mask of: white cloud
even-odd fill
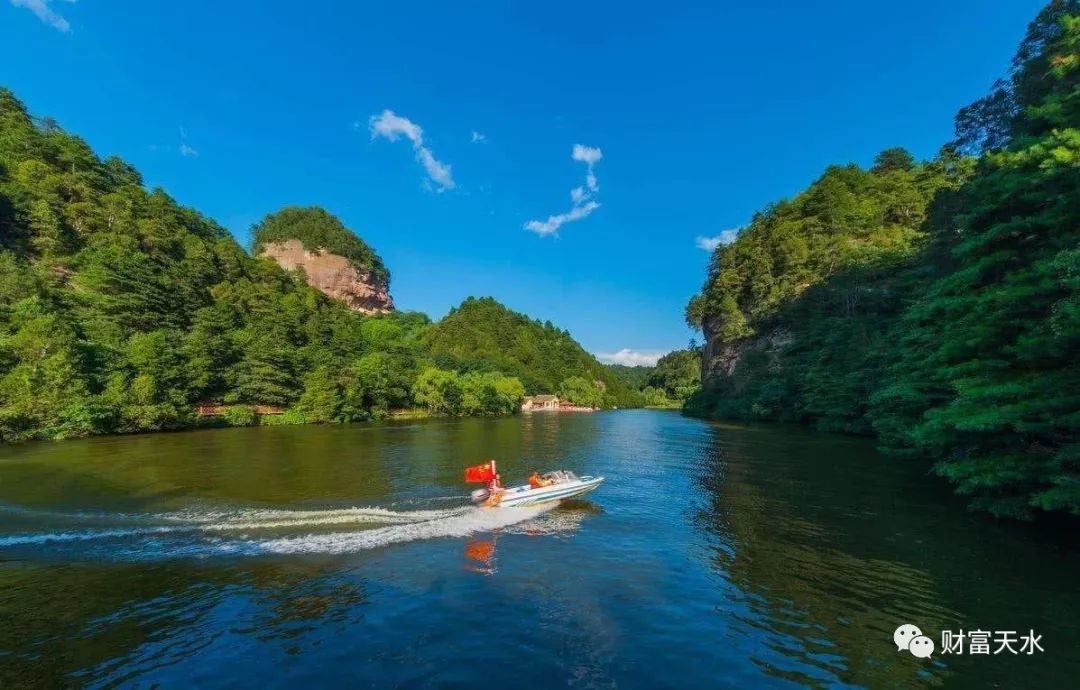
[[[451,166],[447,164],[442,163],[436,159],[428,148],[422,146],[416,149],[416,154],[417,158],[421,163],[431,180],[439,186],[440,190],[451,189],[455,187],[451,172]]]
[[[736,229],[723,230],[720,234],[712,237],[700,236],[696,237],[696,246],[701,249],[710,252],[715,251],[718,246],[725,246],[730,244],[737,239],[739,230]]]
[[[568,212],[550,216],[544,221],[533,220],[526,223],[524,228],[543,236],[556,233],[563,224],[585,218],[601,205],[594,201],[590,201],[580,206],[576,205]]]
[[[422,165],[431,181],[438,185],[439,192],[455,188],[450,165],[437,160],[431,150],[424,144],[422,128],[407,118],[396,115],[392,110],[386,109],[379,115],[372,115],[368,121],[372,140],[383,137],[392,142],[397,141],[403,136],[411,142],[418,162]]]
[[[619,364],[627,366],[655,366],[658,360],[668,352],[660,351],[637,351],[625,348],[615,353],[596,353],[597,359],[604,363],[613,364]]]
[[[588,169],[586,179],[586,184],[589,190],[594,193],[599,191],[598,182],[593,169],[595,164],[599,162],[603,156],[601,149],[587,146],[579,144],[575,144],[572,151],[572,158],[576,161],[587,163]]]
[[[198,157],[200,152],[186,142],[186,131],[184,127],[180,125],[179,130],[180,139],[178,145],[166,144],[150,144],[148,147],[149,151],[158,152],[178,153],[181,157]]]
[[[591,167],[601,160],[603,156],[601,149],[597,147],[591,147],[579,144],[575,144],[572,151],[572,158],[576,161],[584,162]]]
[[[186,140],[186,130],[182,125],[179,129],[180,135],[180,143],[178,149],[181,156],[186,157],[198,157],[198,151],[188,144]]]
[[[52,9],[49,5],[55,0],[11,0],[11,4],[16,7],[26,8],[32,12],[43,22],[62,32],[70,32],[70,25],[67,20]],[[64,0],[67,2],[75,2],[75,0]]]
[[[372,140],[382,135],[391,141],[397,141],[402,134],[409,139],[414,145],[419,146],[423,145],[423,129],[407,118],[396,115],[393,111],[387,109],[380,115],[370,117],[369,124]]]
[[[598,181],[593,171],[593,166],[602,159],[602,151],[598,148],[575,144],[572,149],[572,160],[583,162],[588,166],[585,185],[573,188],[570,193],[572,208],[567,212],[549,216],[546,221],[531,220],[524,224],[524,228],[541,236],[556,234],[563,224],[585,218],[601,206],[592,196],[599,191]]]
[[[471,133],[471,137],[470,141],[474,144],[487,143],[487,136],[484,134],[474,130]]]

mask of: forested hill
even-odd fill
[[[230,423],[252,423],[255,405],[289,411],[277,420],[294,422],[363,419],[412,402],[411,384],[424,364],[417,333],[428,325],[426,318],[408,315],[366,320],[311,288],[269,260],[250,257],[223,228],[193,210],[179,205],[161,189],[146,191],[137,170],[117,158],[99,159],[81,138],[65,132],[51,119],[33,119],[11,92],[0,89],[0,440],[11,441],[183,427],[196,423],[195,406],[203,401],[226,407]]]
[[[688,397],[699,389],[701,365],[701,349],[692,342],[690,348],[683,350],[674,350],[660,357],[655,366],[630,366],[615,364],[606,364],[605,368],[632,388],[641,393],[644,405],[655,407],[674,408],[681,407]]]
[[[617,364],[604,364],[605,368],[632,388],[640,390],[646,386],[647,379],[655,367],[650,366],[640,365],[633,366]]]
[[[904,150],[891,149],[881,153],[868,171],[854,165],[832,167],[794,199],[777,203],[756,216],[731,245],[716,250],[704,290],[687,308],[688,320],[701,326],[706,337],[702,374],[706,394],[693,400],[689,410],[714,416],[773,419],[811,423],[824,430],[870,433],[869,399],[879,379],[887,338],[883,329],[898,312],[919,277],[907,272],[922,265],[915,257],[930,240],[922,225],[969,175],[975,161],[945,150],[933,161],[917,162]]]
[[[932,161],[917,162],[901,150],[885,151],[868,171],[851,166],[831,168],[801,195],[760,212],[732,245],[717,249],[704,289],[688,306],[687,318],[705,330],[704,390],[690,400],[685,410],[698,415],[800,421],[826,429],[878,434],[883,449],[897,457],[924,457],[979,509],[1023,519],[1050,510],[1080,515],[1080,1],[1054,0],[1032,21],[1006,81],[957,115],[957,138]]]
[[[852,269],[872,269],[890,266],[908,257],[926,238],[922,228],[930,202],[940,190],[959,187],[973,166],[973,162],[947,150],[932,161],[918,162],[904,149],[888,149],[877,156],[871,169],[865,170],[856,165],[833,166],[794,199],[783,200],[756,214],[732,244],[717,249],[710,266],[710,275],[703,291],[688,307],[688,321],[704,325],[710,343],[730,343],[754,335],[761,325],[777,315],[779,308],[831,276]]]
[[[507,414],[519,410],[525,387],[512,374],[528,375],[531,385],[561,385],[561,375],[594,373],[600,367],[564,333],[539,327],[535,359],[524,358],[515,343],[503,352],[496,341],[476,351],[485,366],[469,359],[467,371],[440,353],[446,369],[439,369],[427,347],[428,317],[413,312],[366,316],[308,286],[301,275],[281,269],[272,259],[252,257],[220,225],[171,199],[162,189],[146,190],[136,169],[118,158],[99,159],[85,142],[47,118],[33,118],[10,91],[0,88],[0,442],[178,428],[206,422],[217,424],[343,422],[381,417],[396,408],[425,406],[440,414]],[[273,213],[255,228],[256,244],[297,238],[308,248],[325,248],[384,278],[389,274],[375,252],[324,210],[310,207]],[[451,331],[482,333],[491,327],[486,314],[465,309],[433,334],[436,345]],[[609,398],[626,404],[625,389],[615,385]],[[470,313],[481,321],[469,327]]]
[[[599,381],[604,403],[610,406],[635,406],[641,404],[641,396],[622,380],[615,376],[579,345],[567,331],[510,310],[492,298],[468,298],[434,326],[427,335],[426,342],[434,359],[440,366],[466,370],[495,370],[518,377],[524,384],[528,393],[558,393],[564,382],[572,378],[583,379],[595,385]]]

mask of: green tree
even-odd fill
[[[671,400],[663,389],[647,386],[642,390],[646,406],[655,407],[666,407],[671,404]]]
[[[559,397],[576,405],[588,407],[600,407],[603,403],[603,391],[594,383],[581,377],[573,376],[563,380],[559,387]]]
[[[13,304],[8,315],[10,331],[0,341],[0,353],[7,364],[0,382],[0,440],[17,441],[40,436],[63,437],[93,433],[106,426],[108,413],[94,402],[90,385],[94,352],[82,342],[74,325],[63,313],[50,310],[49,305],[39,297],[32,296]]]
[[[512,414],[518,411],[524,399],[524,387],[516,378],[504,376],[496,372],[469,372],[461,377],[461,406],[463,414],[476,415],[503,415]]]
[[[685,400],[698,389],[700,381],[701,361],[701,350],[674,350],[660,358],[646,380],[646,385],[661,390],[670,400]]]
[[[237,340],[243,354],[229,375],[230,380],[229,393],[225,396],[227,402],[289,406],[299,394],[296,372],[295,353],[281,337],[265,332],[259,333],[241,332]]]
[[[416,402],[436,414],[455,415],[461,412],[463,391],[460,379],[456,372],[442,370],[434,367],[430,367],[421,372],[413,386],[413,394]]]
[[[495,403],[494,414],[516,414],[520,409],[525,397],[524,385],[515,377],[509,377],[500,375],[493,381]]]
[[[1037,510],[1060,510],[1080,515],[1080,363],[1080,330],[1076,329],[1077,255],[1080,244],[1080,144],[1080,3],[1052,2],[1036,21],[1018,55],[1010,92],[1016,111],[1008,123],[1006,145],[984,156],[977,174],[962,192],[961,231],[951,251],[951,264],[908,311],[896,332],[904,339],[900,358],[887,384],[875,397],[877,425],[886,447],[897,453],[912,448],[937,460],[937,471],[955,482],[960,492],[972,496],[974,506],[1004,516],[1027,518]],[[1049,13],[1057,19],[1052,28],[1043,21]],[[993,140],[1001,146],[1002,133]]]
[[[342,421],[342,408],[345,403],[341,382],[330,366],[323,365],[316,368],[305,377],[303,393],[294,408],[298,414],[302,415],[309,423],[326,423]]]
[[[124,359],[125,365],[112,372],[103,398],[118,411],[120,431],[155,430],[178,427],[190,422],[191,409],[188,386],[187,363],[178,346],[178,333],[166,330],[158,330],[145,333],[136,333],[129,339]]]
[[[379,417],[385,416],[392,407],[407,405],[411,401],[410,390],[410,378],[397,359],[385,353],[370,353],[358,359],[353,368],[356,379],[356,391],[359,395],[360,407],[369,411],[370,416]]]

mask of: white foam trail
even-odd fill
[[[557,505],[552,503],[539,506],[498,508],[466,506],[432,510],[397,511],[379,507],[357,507],[320,510],[294,510],[251,508],[226,511],[193,510],[175,513],[94,515],[96,519],[121,520],[118,524],[93,528],[0,536],[0,548],[65,543],[91,543],[90,551],[121,559],[169,558],[186,556],[284,554],[343,554],[419,540],[459,537],[520,525],[531,532],[550,520],[536,520]],[[298,534],[295,530],[342,525],[371,525],[346,532],[332,531]],[[254,539],[250,533],[256,530],[285,530],[287,534]],[[555,532],[568,527],[556,519],[556,525],[544,525]]]
[[[196,524],[208,524],[229,521],[242,521],[246,522],[312,519],[354,515],[360,517],[366,516],[385,517],[388,521],[399,520],[419,520],[434,519],[444,516],[448,511],[455,512],[457,508],[430,510],[396,511],[378,507],[353,507],[334,509],[297,510],[293,509],[245,508],[229,510],[196,509],[159,513],[116,513],[79,511],[70,512],[28,508],[0,502],[0,511],[30,517],[48,518],[72,521],[105,521],[125,524],[154,522]],[[415,499],[408,503],[433,501],[464,500],[469,496],[449,496],[430,499]]]
[[[396,511],[380,508],[355,508],[335,510],[304,511],[262,510],[242,511],[216,523],[204,525],[203,529],[210,531],[287,528],[358,523],[414,523],[442,519],[458,515],[469,508],[463,507],[454,509],[405,511]]]
[[[491,531],[531,519],[553,508],[554,504],[528,507],[511,507],[492,509],[475,507],[466,509],[458,515],[442,519],[347,533],[315,534],[251,542],[260,552],[281,554],[319,553],[334,554],[348,553],[386,546],[391,544],[446,537],[463,537],[480,532]]]
[[[180,531],[184,528],[162,527],[150,528],[107,529],[35,534],[22,534],[0,537],[0,547],[36,544],[44,544],[52,542],[66,542],[125,537],[166,533]]]
[[[162,514],[115,515],[116,518],[135,518],[137,522],[155,521],[171,523],[166,525],[75,530],[60,532],[0,536],[0,547],[59,542],[67,542],[189,532],[221,532],[263,529],[296,529],[309,527],[354,524],[411,524],[451,518],[473,509],[468,507],[437,510],[395,511],[375,507],[321,510],[248,509],[229,512],[197,512]]]

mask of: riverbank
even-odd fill
[[[147,436],[174,432],[255,427],[310,426],[338,426],[355,424],[432,419],[492,419],[553,412],[599,412],[608,408],[565,407],[555,410],[518,411],[502,414],[450,414],[437,412],[424,408],[400,408],[372,415],[365,419],[353,419],[337,421],[312,421],[293,409],[276,408],[272,406],[227,405],[216,405],[208,412],[209,406],[203,406],[203,413],[195,413],[179,422],[154,428],[144,428],[103,432],[99,433],[85,432],[69,435],[60,434],[44,438],[28,438],[5,443],[0,441],[0,447],[14,447],[44,441],[69,441],[92,438],[134,436]]]
[[[511,417],[519,413],[476,415],[455,415],[438,413],[422,408],[407,408],[391,410],[362,419],[354,419],[338,421],[312,421],[294,410],[260,406],[237,405],[233,406],[217,406],[214,413],[194,414],[169,424],[156,427],[106,431],[98,433],[84,430],[74,434],[57,434],[42,438],[30,437],[14,441],[0,442],[0,447],[15,447],[49,441],[68,442],[83,439],[115,437],[145,436],[197,430],[215,430],[256,427],[307,426],[338,426],[351,424],[428,419],[453,419]]]

